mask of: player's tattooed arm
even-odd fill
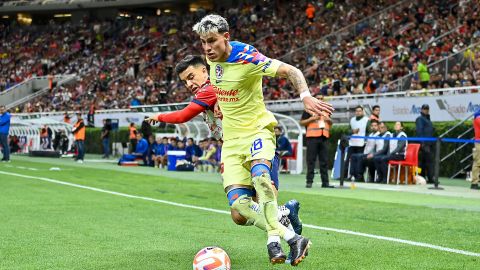
[[[285,63],[282,63],[278,69],[277,72],[277,77],[283,77],[288,79],[291,83],[294,89],[300,94],[303,92],[308,90],[308,86],[306,82],[305,78],[301,71],[297,68]]]

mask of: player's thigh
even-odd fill
[[[222,148],[222,161],[220,170],[222,175],[223,187],[226,188],[233,185],[252,186],[251,176],[249,171],[244,165],[244,158],[239,149],[235,149],[234,145],[231,147],[229,147],[228,143],[224,143],[228,146]]]
[[[250,146],[249,152],[247,155],[246,162],[250,163],[255,160],[266,160],[270,163],[274,159],[276,146],[275,137],[273,130],[273,128],[266,127],[255,134],[251,136],[249,136],[244,139],[244,143],[248,143]],[[268,164],[269,166],[272,164]]]

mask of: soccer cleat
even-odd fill
[[[281,247],[280,243],[276,242],[273,242],[269,244],[268,243],[267,247],[269,258],[271,263],[274,264],[282,264],[285,262],[286,258],[286,256]]]
[[[308,254],[308,249],[309,249],[311,245],[311,241],[308,239],[302,236],[296,235],[293,239],[289,240],[288,243],[290,247],[291,260],[290,264],[293,266],[297,266]]]
[[[302,224],[301,220],[299,217],[300,204],[297,200],[293,199],[284,204],[286,205],[284,206],[290,210],[288,217],[296,234],[301,235],[303,227]]]

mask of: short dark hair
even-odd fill
[[[277,129],[281,131],[282,133],[283,130],[281,126],[275,126],[274,129]]]
[[[375,123],[378,125],[379,123],[380,122],[375,119],[371,119],[373,120],[370,120],[370,124]]]
[[[374,105],[372,108],[372,110],[376,110],[374,109],[378,108],[380,109],[380,106],[378,105]]]
[[[201,65],[206,66],[206,64],[202,56],[198,55],[188,55],[179,62],[178,62],[176,66],[175,65],[175,70],[178,76],[181,72],[182,72],[186,70],[189,66],[196,66]]]
[[[355,107],[355,110],[359,109],[359,108],[363,111],[364,110],[363,106],[359,105]]]

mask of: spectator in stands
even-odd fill
[[[107,119],[103,119],[103,126],[101,132],[101,137],[103,149],[103,154],[102,158],[109,158],[110,154],[110,139],[111,125]]]
[[[315,15],[315,8],[313,4],[312,3],[308,3],[307,7],[305,11],[307,19],[311,25],[314,21]]]
[[[10,150],[8,141],[8,137],[10,126],[10,121],[11,117],[10,114],[3,105],[0,105],[0,145],[2,149],[2,151],[3,157],[1,161],[4,162],[10,162]]]
[[[280,126],[276,126],[274,129],[275,134],[276,138],[276,151],[280,157],[287,156],[291,156],[293,153],[291,144],[288,138],[284,135],[283,130]]]
[[[430,79],[430,74],[428,70],[426,59],[423,57],[422,56],[418,62],[417,67],[417,69],[418,75],[421,86],[423,89],[427,89]]]
[[[353,154],[351,160],[351,173],[354,177],[354,180],[358,182],[364,182],[364,172],[366,167],[370,168],[369,169],[368,181],[373,183],[375,174],[375,167],[373,161],[374,153],[380,149],[376,149],[377,141],[382,141],[374,138],[379,136],[380,132],[378,130],[378,121],[374,119],[370,121],[370,134],[367,136],[372,138],[367,140],[363,154],[361,153]]]
[[[320,174],[323,188],[333,188],[333,186],[329,185],[328,170],[328,140],[330,136],[330,130],[333,123],[329,117],[324,115],[316,116],[311,115],[304,110],[299,124],[306,127],[307,164],[306,188],[311,188],[313,183],[315,164],[318,156],[320,167]],[[324,99],[321,95],[316,97],[320,99]]]
[[[187,139],[186,153],[186,160],[195,164],[202,155],[202,152],[199,146],[195,144],[193,138],[189,138]]]
[[[77,150],[77,154],[75,160],[79,163],[83,163],[84,159],[85,150],[84,146],[85,136],[85,129],[86,129],[81,113],[77,113],[77,121],[74,126],[72,130],[72,132],[74,135],[75,141],[75,145]]]
[[[136,146],[135,151],[130,154],[126,154],[121,157],[118,163],[118,165],[120,165],[124,162],[131,162],[137,160],[135,159],[140,159],[143,161],[143,165],[148,165],[147,159],[148,151],[148,144],[147,140],[143,137],[142,133],[138,132],[136,135],[137,142]]]
[[[479,184],[480,174],[480,143],[478,142],[474,144],[473,155],[472,174],[471,178],[472,180],[471,185],[471,189],[473,189],[480,190]],[[474,134],[475,132],[474,139],[476,140],[480,140],[480,109],[479,109],[475,112],[474,117],[473,123],[474,129]]]
[[[421,142],[421,145],[419,153],[419,166],[421,169],[420,175],[426,179],[428,183],[434,183],[434,150],[435,146],[434,142]],[[429,104],[423,104],[421,108],[421,112],[420,116],[416,120],[416,137],[433,137],[434,133],[434,129],[432,121],[430,120],[429,109]]]
[[[406,133],[403,130],[403,124],[400,122],[396,122],[394,128],[395,131],[392,138],[398,138],[396,139],[391,139],[388,144],[388,150],[389,150],[388,154],[376,156],[374,160],[375,164],[375,167],[378,173],[379,177],[383,177],[378,180],[382,183],[387,183],[388,179],[387,178],[388,162],[391,160],[405,160],[406,149],[408,142],[406,139],[407,137]]]
[[[130,146],[129,153],[133,153],[136,148],[137,140],[137,130],[135,126],[135,123],[131,122],[129,125],[129,134]]]
[[[374,105],[372,108],[372,112],[369,118],[370,121],[375,120],[378,122],[380,122],[380,106],[378,105]]]
[[[352,117],[350,121],[350,131],[352,136],[360,136],[364,137],[366,134],[368,119],[364,114],[364,110],[362,106],[358,105],[355,109],[355,117]],[[365,144],[365,139],[361,138],[350,138],[348,152],[347,152],[345,165],[343,175],[347,175],[349,169],[350,159],[353,154],[359,153],[363,153]],[[350,180],[354,177],[350,174],[348,177]]]

